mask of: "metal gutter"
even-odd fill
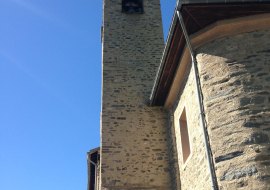
[[[210,173],[211,185],[213,190],[216,190],[217,188],[215,182],[216,181],[214,178],[214,173],[211,160],[209,144],[208,143],[207,136],[207,132],[205,126],[205,120],[202,107],[202,101],[201,93],[198,80],[197,63],[196,57],[194,51],[192,47],[187,33],[186,28],[181,15],[180,11],[177,11],[177,14],[183,31],[186,41],[187,44],[189,48],[192,60],[192,65],[194,72],[194,76],[197,93],[197,97],[200,115],[200,119],[203,132],[204,140],[208,165],[208,168]]]

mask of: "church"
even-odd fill
[[[159,0],[103,0],[103,25],[101,29],[102,55],[102,106],[100,120],[101,146],[87,152],[88,178],[87,190],[235,190],[270,190],[270,146],[269,141],[270,119],[270,0],[177,0],[169,32],[164,45],[162,19]]]

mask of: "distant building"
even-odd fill
[[[176,6],[166,43],[164,47],[161,13],[159,0],[103,0],[102,55],[102,102],[101,125],[101,147],[88,152],[88,190],[143,190],[215,189],[226,190],[239,189],[270,189],[270,148],[269,143],[270,119],[270,0],[178,0]]]

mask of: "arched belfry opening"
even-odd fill
[[[125,13],[143,13],[143,0],[122,0],[122,12]]]

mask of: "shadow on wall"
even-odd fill
[[[230,181],[234,182],[232,187],[251,187],[255,186],[269,187],[270,183],[270,151],[269,140],[270,122],[269,118],[270,114],[270,30],[263,30],[221,38],[208,43],[197,49],[197,56],[198,66],[203,94],[203,99],[208,129],[209,136],[211,140],[211,145],[219,186],[229,182]],[[254,181],[250,181],[250,176],[253,176]],[[235,179],[242,179],[235,181],[231,181]]]

